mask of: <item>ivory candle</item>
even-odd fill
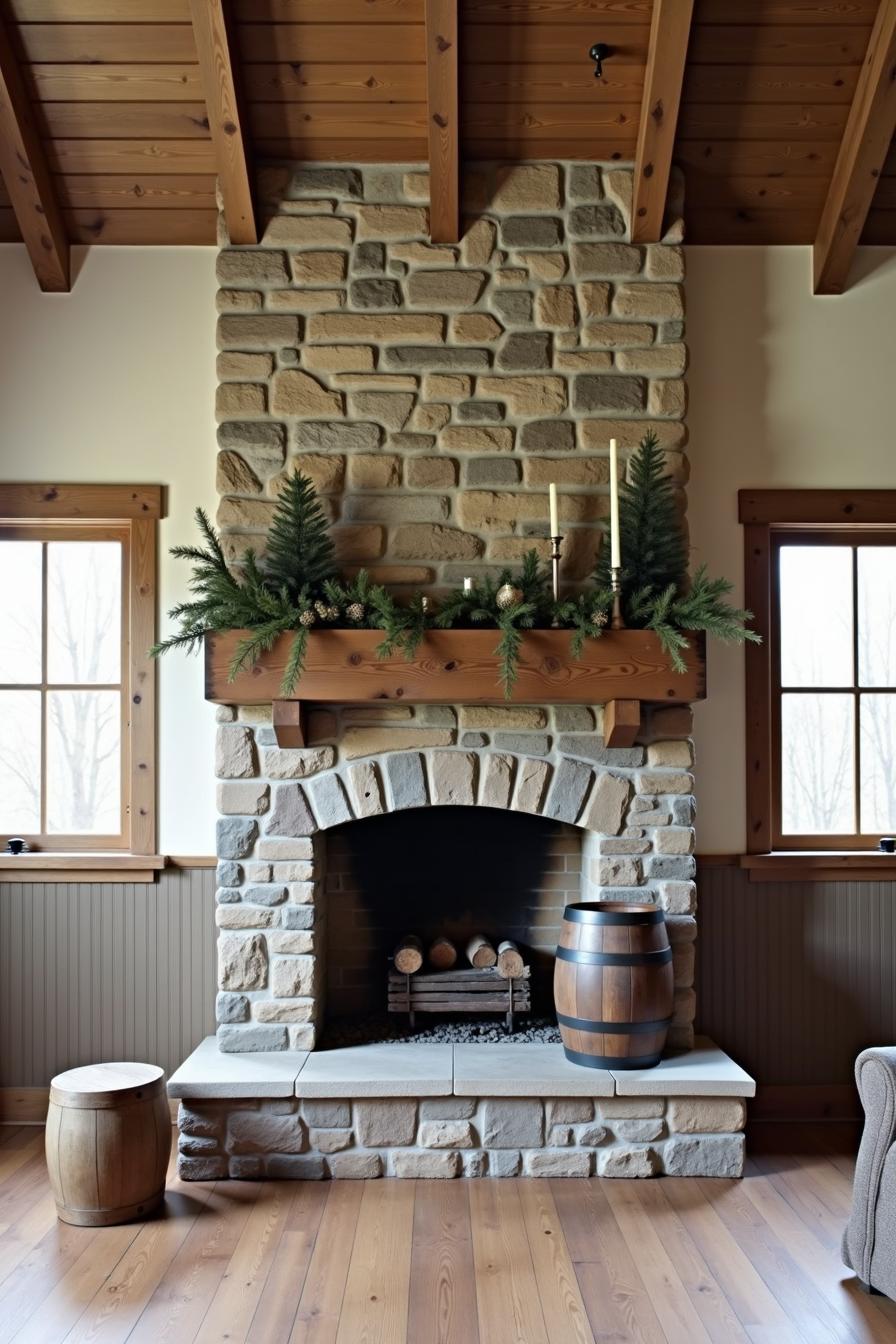
[[[550,536],[555,537],[560,535],[559,525],[557,495],[557,488],[556,483],[549,483],[549,490],[550,522]]]
[[[465,577],[463,581],[463,591],[466,593],[472,593],[473,589],[473,581],[472,577]]]
[[[610,528],[611,568],[616,569],[621,568],[620,528],[619,523],[618,464],[617,457],[617,442],[616,438],[610,438]]]

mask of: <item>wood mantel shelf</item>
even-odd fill
[[[205,643],[205,696],[219,704],[273,704],[277,741],[283,747],[304,745],[304,706],[309,703],[364,703],[384,701],[430,704],[507,704],[498,678],[497,633],[494,629],[429,631],[410,662],[400,653],[381,660],[375,652],[383,637],[381,630],[331,630],[312,631],[308,639],[304,671],[291,698],[283,699],[280,688],[292,638],[283,635],[253,668],[228,681],[228,669],[244,630],[208,633]],[[685,651],[686,672],[676,674],[652,631],[609,630],[598,640],[587,640],[579,660],[570,655],[570,630],[534,630],[524,635],[518,676],[509,704],[605,704],[605,739],[608,745],[631,745],[638,731],[641,702],[688,703],[705,698],[705,640],[699,633],[691,638],[692,647]]]

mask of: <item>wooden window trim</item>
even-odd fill
[[[122,598],[127,604],[127,633],[123,648],[126,685],[122,746],[125,819],[120,841],[111,845],[101,837],[84,837],[84,845],[65,837],[55,849],[51,841],[25,857],[0,856],[0,880],[10,880],[14,864],[22,880],[56,880],[63,866],[89,881],[88,875],[127,871],[152,873],[163,864],[157,853],[156,682],[155,665],[148,652],[156,637],[157,524],[163,513],[162,487],[155,485],[93,485],[14,483],[0,486],[0,525],[8,535],[20,526],[23,533],[30,528],[48,529],[107,524],[127,540],[127,586]],[[138,856],[143,862],[130,868],[128,856]]]
[[[775,674],[774,552],[781,533],[824,533],[832,540],[839,534],[855,545],[856,534],[878,530],[896,531],[896,490],[793,490],[742,490],[738,492],[739,520],[744,527],[744,572],[745,604],[754,614],[754,627],[762,637],[762,643],[745,645],[745,696],[747,839],[744,866],[757,874],[800,872],[821,881],[820,874],[849,871],[882,877],[883,869],[874,858],[877,838],[869,835],[866,842],[844,853],[842,839],[811,836],[805,851],[774,850],[775,772],[774,712]],[[818,863],[816,859],[830,850],[830,862]]]

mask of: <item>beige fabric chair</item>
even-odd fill
[[[896,1300],[896,1047],[879,1047],[866,1050],[859,1055],[855,1067],[856,1082],[866,1117],[855,1173],[852,1213],[843,1240],[843,1259],[855,1272],[865,1291],[880,1292]]]

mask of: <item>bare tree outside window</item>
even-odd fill
[[[0,667],[0,825],[5,834],[21,829],[27,833],[115,835],[121,830],[121,692],[122,670],[121,614],[122,548],[118,541],[5,541],[0,544],[0,573],[9,592],[22,592],[10,625],[10,636]]]
[[[880,834],[896,827],[896,546],[781,545],[779,573],[781,720],[781,790],[782,830],[785,835],[821,835]]]

